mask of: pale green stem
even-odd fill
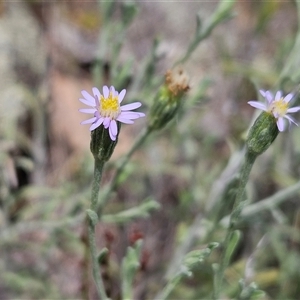
[[[179,282],[180,282],[182,276],[179,272],[179,274],[175,276],[175,277],[168,281],[167,285],[165,286],[161,292],[156,298],[155,296],[155,300],[163,300],[167,299],[167,298],[174,289]]]
[[[95,235],[95,225],[93,221],[90,217],[88,220],[88,233],[90,252],[92,260],[93,277],[95,282],[99,298],[99,299],[104,300],[108,299],[105,290],[104,284],[101,275],[100,271],[100,267],[97,256],[97,251]],[[92,190],[90,210],[95,212],[97,208],[98,199],[99,195],[100,183],[104,166],[104,162],[98,159],[95,159],[94,170],[94,177],[92,186]]]
[[[246,152],[242,167],[241,166],[240,176],[239,180],[240,180],[232,213],[231,212],[229,227],[228,227],[225,239],[223,243],[223,249],[224,249],[222,254],[220,266],[215,276],[213,296],[213,299],[218,300],[220,292],[222,287],[224,275],[225,270],[229,264],[230,256],[227,252],[228,247],[234,233],[236,224],[238,222],[243,206],[245,189],[249,176],[251,170],[256,158],[256,155],[251,154],[248,152]]]
[[[148,128],[143,132],[142,132],[140,136],[136,141],[130,150],[122,160],[120,164],[117,167],[113,178],[108,188],[103,196],[103,198],[102,196],[98,205],[98,213],[101,214],[101,212],[107,201],[112,191],[117,187],[120,176],[121,176],[125,166],[128,162],[133,154],[144,142],[152,131]]]
[[[210,36],[211,33],[216,26],[228,20],[233,17],[232,10],[236,0],[221,0],[217,8],[206,23],[203,24],[198,14],[197,17],[197,23],[196,34],[194,38],[189,45],[183,57],[178,60],[174,65],[182,64],[186,62],[198,46],[200,42]]]

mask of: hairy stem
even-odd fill
[[[98,262],[97,253],[96,241],[95,236],[95,223],[90,217],[88,221],[88,234],[90,253],[92,260],[92,264],[93,276],[96,286],[99,299],[104,300],[108,299],[103,282],[100,271],[100,266]],[[104,162],[98,159],[95,159],[94,172],[94,177],[92,187],[92,192],[90,210],[94,212],[96,211],[97,207],[100,186],[100,182],[102,175],[104,164]]]
[[[251,154],[247,151],[240,171],[239,186],[237,192],[235,201],[232,213],[231,213],[229,225],[223,245],[223,249],[224,249],[222,254],[220,266],[216,273],[215,281],[214,284],[213,299],[219,299],[219,295],[222,287],[224,275],[225,270],[229,264],[230,258],[230,253],[228,253],[229,245],[233,237],[235,229],[236,223],[238,222],[243,206],[244,197],[245,189],[249,176],[251,170],[256,158],[256,155]]]

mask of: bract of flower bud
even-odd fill
[[[171,70],[167,71],[165,78],[165,83],[160,89],[158,93],[150,110],[148,122],[148,128],[151,130],[157,130],[161,129],[170,121],[175,117],[178,111],[182,104],[182,99],[184,95],[189,89],[188,83],[189,79],[185,71],[184,72],[180,67],[172,71]]]
[[[249,153],[255,155],[259,155],[266,151],[278,135],[279,131],[277,126],[276,119],[272,114],[267,112],[262,112],[259,116],[254,123],[249,132],[246,143]]]
[[[106,130],[104,126],[100,126],[95,129],[96,130],[91,131],[91,136],[90,149],[95,159],[102,160],[100,161],[105,162],[109,160],[113,152],[118,140],[118,136],[120,131],[121,126],[119,122],[117,124],[118,128],[118,132],[115,140],[113,141],[110,136],[108,130]]]

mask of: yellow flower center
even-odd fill
[[[118,97],[114,97],[112,93],[110,91],[108,98],[103,98],[105,97],[101,95],[99,112],[100,112],[101,116],[106,117],[108,117],[112,119],[116,119],[119,115],[121,111],[118,99]]]
[[[282,117],[286,114],[289,106],[288,107],[288,103],[283,100],[283,98],[282,98],[278,100],[273,102],[270,107],[270,112],[272,112],[275,116]]]

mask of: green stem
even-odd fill
[[[232,213],[231,213],[229,225],[223,245],[223,249],[224,249],[222,254],[220,266],[216,273],[215,281],[214,284],[213,299],[218,300],[220,292],[222,287],[224,275],[225,270],[229,264],[230,259],[230,255],[227,251],[229,244],[233,237],[235,229],[236,224],[241,214],[244,202],[244,197],[245,189],[249,176],[251,170],[257,156],[250,153],[246,152],[244,160],[240,172],[240,180]]]
[[[100,267],[98,261],[97,255],[97,251],[95,235],[95,223],[90,217],[88,220],[88,233],[90,253],[92,260],[93,277],[95,282],[99,298],[103,300],[108,299],[106,294],[104,284],[100,272]],[[94,212],[96,211],[98,201],[100,185],[104,164],[104,162],[98,159],[95,159],[94,172],[94,177],[92,187],[92,192],[90,210]]]
[[[222,23],[223,23],[233,17],[232,9],[235,3],[235,0],[221,0],[217,8],[206,23],[203,25],[199,15],[197,15],[197,24],[196,33],[194,38],[189,45],[185,53],[182,58],[175,62],[174,66],[185,63],[198,46],[200,42],[210,36],[211,32],[213,31],[215,27]]]
[[[125,166],[128,162],[133,154],[144,142],[152,131],[152,130],[148,128],[144,131],[143,131],[130,150],[122,160],[120,164],[117,166],[116,171],[108,188],[103,196],[100,200],[100,202],[98,205],[98,214],[101,215],[102,210],[106,203],[112,191],[117,187],[120,177],[121,176]]]
[[[155,300],[165,300],[175,288],[176,286],[180,281],[182,277],[182,275],[181,274],[177,274],[170,280],[169,280],[167,284],[162,291],[156,298],[155,296]]]

